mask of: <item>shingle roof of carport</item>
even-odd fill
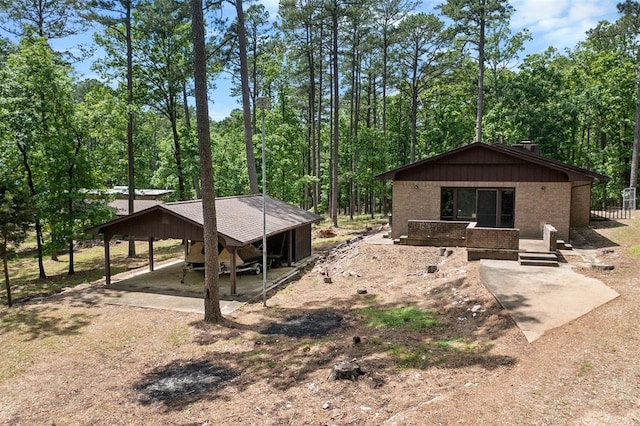
[[[262,238],[263,232],[262,195],[248,195],[244,196],[222,197],[216,199],[216,217],[218,233],[241,244],[253,242]],[[323,219],[317,215],[284,202],[267,196],[266,201],[266,232],[268,236],[296,228],[302,225],[316,222]],[[118,218],[86,231],[93,234],[103,233],[105,228],[113,224],[128,220],[132,220],[154,209],[164,210],[200,226],[204,226],[202,200],[193,200],[160,204],[124,217]]]

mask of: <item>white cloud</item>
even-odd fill
[[[529,46],[529,53],[541,52],[551,45],[560,50],[566,48],[573,48],[579,41],[584,40],[586,31],[596,26],[600,20],[617,20],[616,0],[513,0],[512,5],[517,9],[511,20],[512,28],[516,31],[526,27],[531,31],[533,39]]]
[[[262,0],[261,3],[264,6],[268,12],[271,19],[275,19],[278,13],[279,5],[279,0]]]
[[[514,28],[531,27],[542,21],[555,18],[561,16],[568,7],[570,1],[566,0],[517,0],[510,3],[516,10],[510,22]]]

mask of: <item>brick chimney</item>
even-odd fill
[[[520,141],[522,142],[512,145],[512,147],[525,150],[530,152],[534,154],[540,154],[539,148],[538,144],[535,144],[530,141]]]

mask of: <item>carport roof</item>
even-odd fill
[[[232,240],[239,244],[247,244],[261,239],[263,234],[263,202],[261,194],[216,198],[216,219],[218,232],[228,241]],[[165,212],[199,227],[204,227],[202,200],[174,202],[155,205],[127,216],[117,218],[86,231],[91,234],[101,234],[108,232],[110,228],[116,229],[118,225],[130,220],[132,224],[143,219],[144,216],[157,211]],[[290,230],[308,224],[320,221],[322,217],[279,200],[266,196],[266,232],[268,236]]]

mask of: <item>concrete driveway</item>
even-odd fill
[[[540,266],[522,266],[513,261],[481,260],[480,269],[480,280],[510,314],[524,334],[529,342],[533,342],[545,332],[574,320],[603,304],[620,295],[600,281],[580,274],[568,264],[562,264],[556,268]]]

